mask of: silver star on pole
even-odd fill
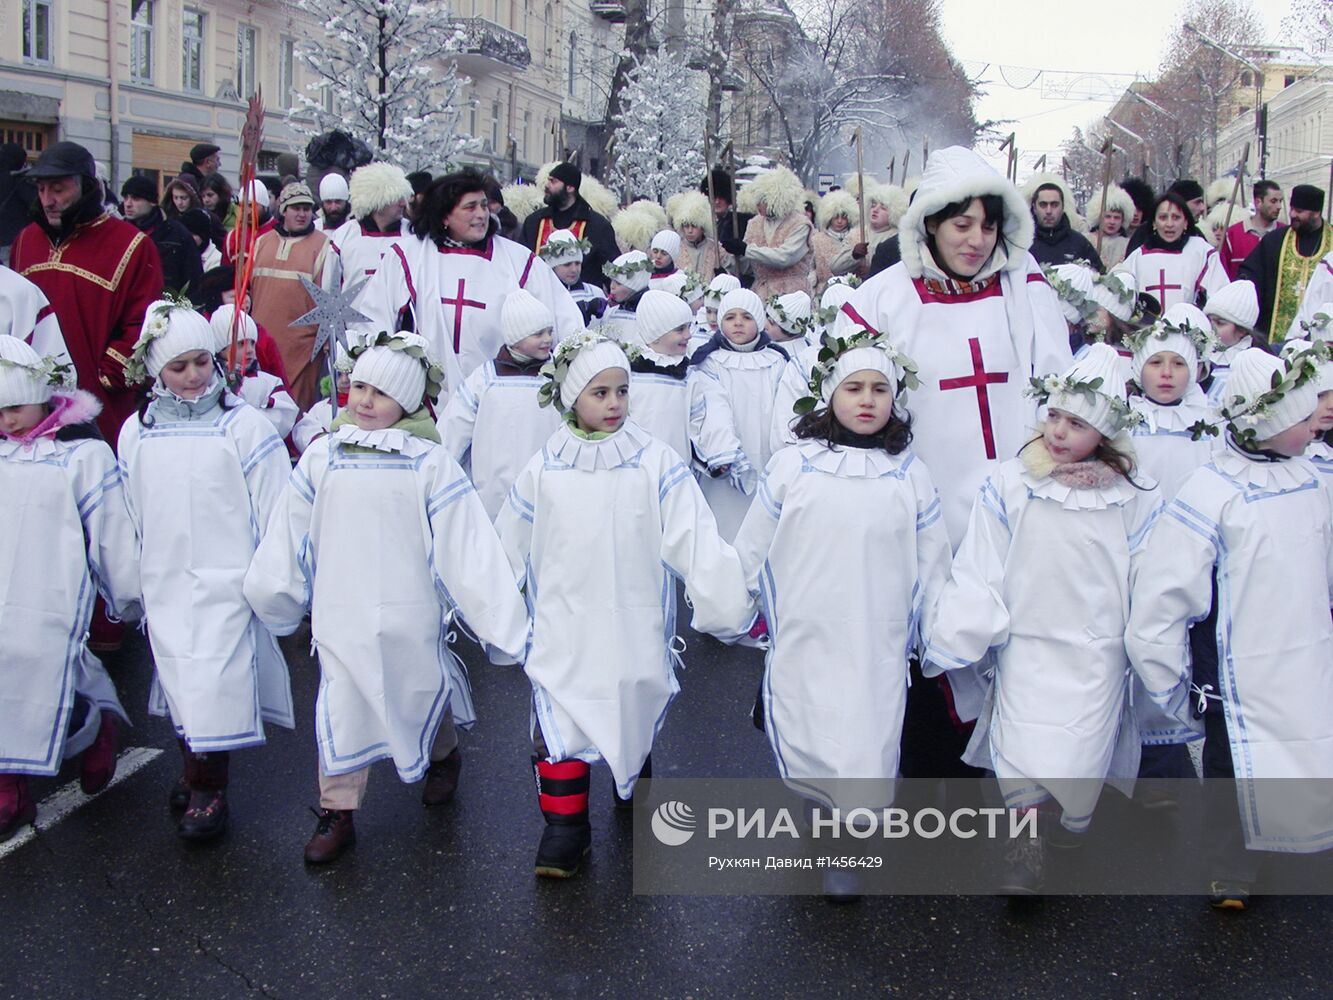
[[[303,273],[299,278],[314,304],[314,308],[292,321],[290,327],[318,325],[312,355],[313,362],[331,340],[345,352],[349,349],[346,336],[347,328],[352,324],[369,322],[369,318],[353,308],[351,304],[369,280],[365,278],[350,287],[337,292],[327,292]]]

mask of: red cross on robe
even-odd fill
[[[998,383],[1006,383],[1009,378],[1008,372],[986,372],[979,338],[969,338],[969,343],[973,372],[969,375],[939,380],[941,391],[966,388],[975,388],[987,460],[993,460],[997,457],[987,385]]]
[[[1145,288],[1145,292],[1156,292],[1159,304],[1165,309],[1167,305],[1165,296],[1165,292],[1169,290],[1181,290],[1182,286],[1178,284],[1172,285],[1166,283],[1165,269],[1159,269],[1159,284],[1155,286],[1150,285]]]
[[[467,299],[465,295],[465,279],[460,278],[458,282],[457,297],[453,299],[443,296],[440,301],[444,305],[452,305],[454,309],[453,344],[455,354],[459,353],[461,345],[461,330],[464,307],[470,307],[485,310],[487,307],[485,302]]]

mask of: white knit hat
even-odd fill
[[[334,200],[345,201],[349,200],[350,193],[347,179],[337,172],[331,172],[324,175],[319,184],[319,197],[321,202]]]
[[[1046,403],[1047,407],[1061,410],[1080,418],[1106,437],[1114,437],[1124,429],[1130,412],[1126,402],[1122,363],[1115,349],[1103,343],[1089,344],[1084,353],[1061,377],[1042,379],[1043,390],[1049,394]],[[1095,389],[1089,384],[1100,379]]]
[[[1317,394],[1333,391],[1333,361],[1324,361],[1317,358],[1312,358],[1316,371],[1316,375],[1311,384],[1315,386]],[[1311,341],[1299,339],[1291,339],[1283,342],[1280,351],[1280,356],[1288,362],[1297,355],[1312,349],[1314,345]]]
[[[540,258],[553,268],[563,264],[583,261],[584,253],[580,239],[569,229],[558,229],[551,232],[539,253]]]
[[[651,241],[650,248],[664,251],[674,260],[680,249],[681,238],[674,230],[661,230],[655,234]]]
[[[375,343],[359,353],[351,374],[351,381],[365,383],[388,395],[401,406],[405,414],[412,414],[422,407],[427,389],[427,368],[434,362],[430,359],[428,341],[414,333],[400,332],[390,335],[394,347],[386,343]],[[422,358],[415,357],[406,349],[417,348],[423,354]]]
[[[1052,268],[1053,278],[1051,283],[1057,294],[1062,315],[1069,324],[1076,324],[1086,319],[1085,311],[1089,304],[1093,304],[1094,274],[1090,268],[1080,263],[1059,264]]]
[[[648,346],[665,334],[679,327],[689,325],[694,317],[688,305],[676,295],[664,290],[650,289],[641,298],[636,310],[635,337],[643,346]]]
[[[741,287],[741,282],[736,276],[725,273],[718,273],[710,282],[704,295],[706,307],[716,309],[726,293]]]
[[[612,368],[619,368],[629,375],[629,361],[621,347],[613,341],[602,337],[594,337],[578,349],[560,386],[560,399],[564,409],[570,409],[589,382],[603,371]]]
[[[648,288],[651,271],[651,262],[643,251],[632,250],[617,257],[603,268],[605,275],[636,292]]]
[[[1161,320],[1178,326],[1191,327],[1202,337],[1212,340],[1214,335],[1212,325],[1207,316],[1196,306],[1191,303],[1181,302],[1170,307],[1161,315]]]
[[[262,208],[267,209],[271,206],[271,194],[266,184],[259,179],[255,179],[250,182],[250,195],[253,202]]]
[[[164,367],[174,359],[190,352],[205,351],[212,355],[217,351],[217,337],[209,321],[193,309],[165,300],[159,300],[150,304],[145,311],[144,319],[131,361],[131,368],[137,360],[143,367],[149,377],[156,379]]]
[[[1209,316],[1232,323],[1246,330],[1253,331],[1258,321],[1259,313],[1259,302],[1255,286],[1249,281],[1241,280],[1230,283],[1209,296],[1203,311]]]
[[[823,403],[827,404],[831,401],[834,391],[845,379],[859,371],[868,370],[877,371],[884,375],[895,393],[902,373],[888,352],[878,347],[860,347],[844,352],[835,362],[829,374],[821,383],[821,398]]]
[[[1273,375],[1284,378],[1292,372],[1287,362],[1258,348],[1248,348],[1233,357],[1229,377],[1220,404],[1222,415],[1237,436],[1252,430],[1255,442],[1270,438],[1310,417],[1318,405],[1318,393],[1314,382],[1310,381],[1287,389],[1277,401],[1260,405],[1259,399],[1273,392]]]
[[[230,347],[231,342],[233,317],[236,312],[235,306],[229,303],[221,305],[208,320],[218,340],[213,353],[217,353]],[[237,332],[237,341],[257,341],[257,325],[249,314],[241,311]]]
[[[525,338],[549,329],[553,330],[555,323],[554,316],[548,307],[525,289],[519,288],[506,295],[501,308],[501,323],[502,333],[506,346],[513,347]]]
[[[768,318],[777,323],[779,327],[788,332],[803,334],[808,326],[812,311],[812,303],[809,294],[803,291],[796,291],[772,298],[766,311]]]
[[[1093,275],[1093,286],[1090,297],[1093,302],[1107,310],[1110,315],[1124,322],[1134,321],[1138,293],[1137,280],[1132,272],[1115,270],[1103,275]]]
[[[47,403],[50,399],[55,388],[51,383],[47,363],[32,347],[22,340],[8,335],[0,335],[0,407],[4,407]]]
[[[749,314],[754,320],[761,330],[765,324],[766,314],[764,304],[758,295],[749,289],[737,287],[723,295],[718,307],[718,314],[719,320],[732,310],[739,309]]]
[[[1176,328],[1179,324],[1173,321],[1168,326],[1164,316],[1162,320],[1149,327],[1138,340],[1131,359],[1130,368],[1133,379],[1141,385],[1143,366],[1156,354],[1166,352],[1175,353],[1185,362],[1192,381],[1198,377],[1199,352],[1195,341]]]

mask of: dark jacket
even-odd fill
[[[1249,280],[1256,288],[1260,309],[1255,331],[1259,336],[1269,340],[1284,337],[1287,330],[1270,330],[1278,281],[1278,270],[1282,247],[1288,231],[1286,227],[1268,232],[1240,265],[1237,280]],[[1317,253],[1323,236],[1323,225],[1312,233],[1298,233],[1296,237],[1296,250],[1304,257],[1309,258]]]
[[[872,255],[867,278],[886,270],[901,260],[899,234],[895,234],[877,245]]]
[[[201,253],[190,232],[179,221],[165,218],[161,208],[155,207],[147,215],[131,221],[155,243],[162,263],[164,290],[185,292],[194,300],[198,294],[199,281],[203,274]]]
[[[1051,266],[1079,261],[1089,264],[1099,272],[1104,272],[1105,268],[1093,244],[1083,235],[1073,230],[1066,213],[1055,227],[1048,228],[1036,225],[1034,238],[1030,251],[1039,264]]]
[[[542,220],[547,219],[551,220],[555,228],[569,228],[573,222],[581,220],[587,223],[582,237],[590,242],[591,250],[585,254],[581,271],[581,280],[605,289],[609,287],[609,280],[603,272],[603,266],[619,255],[615,234],[610,222],[603,216],[594,211],[581,196],[576,196],[573,204],[568,210],[557,211],[548,206],[532,213],[523,222],[521,242],[530,249],[536,250],[537,233]]]

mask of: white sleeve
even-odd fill
[[[236,427],[237,444],[251,505],[261,536],[266,530],[271,516],[291,475],[292,467],[285,445],[267,420],[254,413],[259,419],[249,427]]]
[[[682,462],[667,467],[660,477],[658,488],[662,523],[661,560],[671,572],[684,580],[687,600],[693,609],[692,627],[697,631],[724,636],[735,636],[748,630],[753,620],[753,605],[738,554],[719,535],[715,519],[697,483]]]
[[[1326,256],[1316,266],[1310,278],[1296,314],[1286,333],[1286,339],[1305,339],[1307,335],[1303,325],[1310,322],[1317,311],[1324,305],[1333,301],[1333,270]]]
[[[918,594],[916,605],[913,610],[918,622],[918,638],[921,648],[925,646],[924,637],[933,633],[935,618],[940,598],[949,580],[952,557],[952,550],[942,515],[942,505],[938,492],[926,467],[917,459],[913,464],[910,477],[916,488],[917,512],[915,529]]]
[[[786,268],[797,264],[806,254],[810,248],[811,227],[808,221],[804,225],[798,226],[779,246],[769,247],[747,244],[745,259],[773,268]]]
[[[304,454],[311,444],[321,436],[328,433],[332,419],[331,406],[327,400],[321,400],[309,411],[302,415],[291,431],[292,442],[299,453]]]
[[[446,608],[456,609],[481,640],[518,660],[524,654],[530,629],[527,610],[513,575],[508,570],[506,553],[470,480],[456,462],[441,453],[432,493],[425,501],[432,534],[432,560],[437,588]]]
[[[582,313],[566,287],[543,260],[533,254],[523,287],[550,308],[555,317],[554,340],[557,342],[584,329]]]
[[[772,411],[771,448],[774,453],[797,440],[791,427],[797,418],[792,408],[797,400],[809,394],[808,381],[805,377],[797,356],[793,356],[784,368],[776,389]]]
[[[446,452],[457,462],[462,464],[471,448],[479,406],[479,395],[484,390],[484,365],[468,375],[458,387],[458,391],[451,394],[437,421],[437,426]]]
[[[72,364],[55,308],[47,304],[33,318],[33,324],[27,341],[38,354],[44,357],[49,356],[56,358],[60,363]]]
[[[780,451],[772,457],[757,487],[754,499],[750,505],[733,543],[742,565],[748,589],[753,596],[759,594],[759,576],[766,562],[781,519],[782,509],[796,466],[786,454]]]
[[[1007,642],[1010,618],[1004,599],[1004,568],[1012,538],[1005,501],[993,478],[987,478],[975,499],[966,533],[953,561],[949,580],[941,592],[931,627],[926,634],[927,646],[923,661],[923,673],[931,677],[942,670],[961,669],[982,661],[989,649]]]
[[[530,556],[535,516],[538,484],[538,473],[544,460],[542,453],[538,452],[524,467],[515,481],[504,503],[497,514],[494,525],[509,564],[512,578],[521,584],[526,580],[528,560]]]
[[[749,464],[736,428],[730,401],[718,380],[702,369],[692,367],[688,377],[695,380],[696,389],[703,401],[704,409],[697,428],[693,429],[692,442],[702,463],[710,470],[729,465],[741,465],[747,468]],[[692,398],[692,413],[695,407]]]
[[[1199,284],[1210,297],[1230,282],[1216,249],[1210,247],[1206,256],[1203,270],[1198,280]]]
[[[126,620],[136,620],[142,616],[139,568],[140,554],[139,540],[129,514],[121,473],[109,446],[101,441],[87,441],[78,447],[72,466],[78,509],[83,528],[91,577],[113,616]]]
[[[337,292],[341,290],[343,283],[343,274],[341,254],[340,248],[333,238],[335,234],[330,234],[320,282],[322,288],[329,292]]]
[[[396,246],[385,253],[377,270],[363,289],[358,300],[357,309],[369,319],[367,323],[348,327],[349,340],[364,339],[383,331],[397,331],[403,328],[404,315],[414,308],[412,285],[406,269],[405,258],[400,248]]]
[[[245,577],[244,592],[247,601],[265,626],[278,635],[290,635],[300,624],[311,602],[315,560],[310,534],[316,488],[314,477],[319,478],[320,474],[315,468],[316,452],[308,452],[291,473]]]
[[[1034,327],[1033,350],[1033,375],[1065,371],[1073,362],[1067,324],[1060,309],[1058,296],[1052,287],[1043,279],[1039,281],[1028,281],[1026,288]]]

